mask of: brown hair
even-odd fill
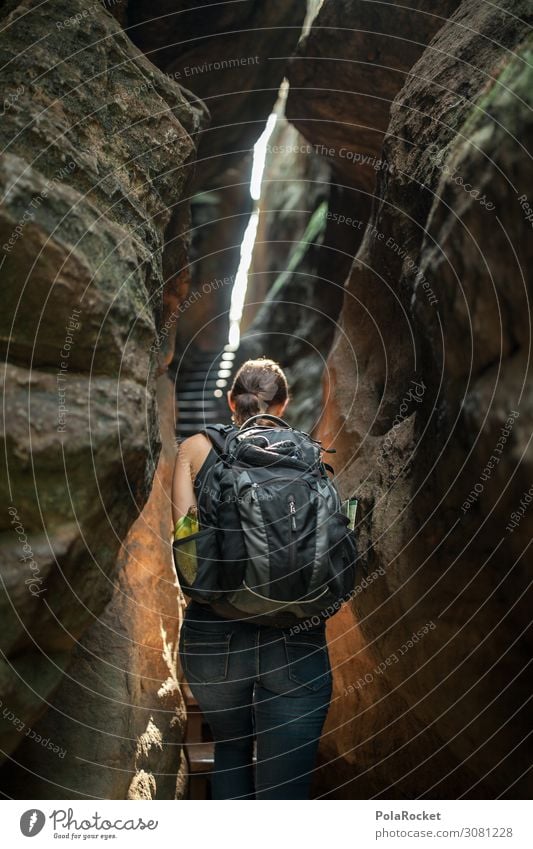
[[[271,359],[261,357],[248,360],[241,365],[234,379],[230,392],[232,399],[235,403],[234,422],[239,426],[252,416],[266,412],[271,405],[283,404],[289,396],[288,384],[284,373],[279,364]]]

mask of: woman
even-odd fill
[[[191,601],[187,608],[180,638],[180,658],[189,686],[211,728],[215,745],[215,760],[212,781],[213,799],[308,799],[319,740],[331,697],[331,671],[326,643],[324,622],[299,634],[297,629],[275,627],[221,616],[209,605]],[[282,417],[289,400],[287,381],[282,369],[273,360],[262,358],[245,362],[238,371],[227,397],[233,423],[238,426],[252,416],[263,412]],[[196,504],[209,470],[217,456],[207,436],[199,433],[186,439],[180,444],[175,466],[172,493],[174,524]]]

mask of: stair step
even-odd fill
[[[193,364],[188,365],[177,370],[176,374],[185,376],[204,375],[214,375],[220,370],[225,371],[229,370],[227,364],[216,361],[217,362],[197,365]]]
[[[218,357],[214,359],[206,359],[202,361],[191,360],[191,359],[184,360],[177,364],[176,369],[178,373],[184,373],[191,372],[196,370],[201,371],[211,371],[218,368],[228,368],[233,361],[223,360]]]
[[[181,416],[186,415],[189,417],[197,418],[208,417],[226,409],[225,405],[215,404],[196,404],[192,405],[188,402],[183,404],[178,400],[177,404],[178,412]]]
[[[187,413],[179,415],[179,425],[180,431],[185,426],[196,427],[211,423],[215,423],[219,420],[224,417],[221,413],[219,414],[215,412],[211,415],[203,415],[201,412],[196,415]]]
[[[203,741],[203,736],[202,736],[204,721],[203,716],[200,711],[187,710],[187,736],[185,742],[186,745],[199,743]]]
[[[205,412],[218,409],[219,404],[211,400],[207,400],[201,404],[195,401],[185,400],[178,396],[178,406],[181,412],[187,411],[198,412]]]
[[[196,433],[206,425],[230,420],[226,402],[226,390],[230,388],[235,364],[236,350],[226,346],[222,350],[202,351],[198,349],[189,349],[182,359],[174,361],[171,371],[176,395],[178,417],[176,435],[183,439]],[[222,386],[217,386],[217,381],[226,381]],[[221,395],[214,395],[217,390]],[[220,377],[221,371],[224,377]]]
[[[187,682],[182,680],[181,685],[181,689],[185,704],[187,705],[198,706],[198,703],[193,694]]]
[[[191,775],[211,772],[214,764],[214,743],[210,742],[201,742],[203,743],[186,744],[190,771]]]
[[[207,400],[211,401],[213,397],[213,390],[209,390],[205,392],[191,391],[178,391],[177,396],[181,402],[186,401],[193,401],[199,404]]]
[[[216,389],[216,379],[210,380],[180,381],[175,382],[177,395],[183,389],[187,391],[210,391]]]
[[[196,392],[195,394],[200,395],[204,402],[211,404],[218,403],[218,399],[222,396],[215,396],[214,392],[217,387],[213,387],[201,393]],[[201,404],[198,399],[192,399],[184,397],[180,391],[176,392],[176,396],[179,400],[186,401],[190,404],[195,404],[197,407],[202,405]]]
[[[198,433],[203,430],[206,426],[216,424],[220,422],[225,423],[223,417],[219,417],[218,419],[203,419],[202,421],[192,422],[186,422],[181,424],[177,432],[177,436],[181,439]]]
[[[212,361],[217,359],[221,359],[224,352],[219,349],[211,351],[199,352],[195,351],[184,355],[184,361],[191,362],[201,362]]]
[[[214,358],[216,359],[198,362],[193,360],[185,360],[176,364],[175,369],[177,373],[182,373],[191,372],[196,370],[205,372],[212,371],[216,369],[228,369],[232,367],[234,362],[233,360],[223,360],[220,358]]]

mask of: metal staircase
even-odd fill
[[[222,350],[210,351],[203,350],[190,346],[185,354],[175,357],[170,370],[174,380],[178,410],[176,435],[180,438],[185,438],[197,432],[206,424],[218,422],[229,422],[230,416],[225,392],[230,388],[233,377],[236,352],[227,345]]]

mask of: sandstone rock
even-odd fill
[[[430,752],[433,774],[445,774],[456,766],[456,762],[438,737],[415,711],[400,691],[380,670],[381,659],[366,639],[350,606],[346,604],[341,612],[327,623],[327,630],[330,658],[335,673],[331,706],[322,736],[313,793],[320,798],[417,798],[424,786],[424,764],[420,762],[420,751]],[[371,596],[373,609],[381,596],[376,590],[381,576],[377,571],[373,590],[371,581],[364,594]],[[450,788],[450,799],[455,796]]]
[[[380,152],[389,121],[389,112],[392,101],[404,84],[407,73],[431,39],[458,5],[458,0],[448,0],[439,4],[438,14],[430,0],[412,0],[408,3],[354,3],[350,0],[325,0],[307,38],[303,39],[289,65],[288,75],[291,88],[287,105],[287,117],[312,144],[317,152],[326,157],[341,183],[359,190],[352,198],[352,208],[367,217],[370,210],[368,193],[372,194],[376,176],[382,166]]]
[[[228,341],[231,298],[233,286],[240,259],[241,245],[244,233],[249,221],[252,203],[249,190],[251,157],[244,157],[238,166],[226,170],[212,181],[212,189],[194,195],[191,200],[192,237],[189,255],[190,284],[177,312],[176,369],[179,374],[181,361],[187,363],[190,356],[189,347],[211,350],[222,350]]]
[[[275,107],[276,123],[268,141],[262,181],[257,232],[248,279],[247,295],[240,331],[244,333],[261,307],[276,279],[288,266],[292,252],[302,239],[313,213],[329,196],[329,169],[322,159],[316,155],[312,147],[286,119],[284,113],[287,91],[286,86]]]
[[[150,261],[148,251],[128,230],[103,217],[102,210],[74,188],[59,183],[53,184],[23,158],[7,153],[0,164],[0,183],[8,203],[1,211],[0,234],[4,255],[3,274],[6,285],[6,307],[0,319],[2,354],[12,362],[50,368],[67,375],[69,371],[91,371],[96,374],[120,373],[144,384],[149,376],[150,361],[144,354],[155,334],[154,312],[146,285],[146,266]],[[33,209],[32,202],[41,198],[42,202]],[[23,224],[25,214],[32,216]],[[137,317],[132,327],[131,315]]]
[[[201,102],[211,115],[210,126],[201,134],[195,184],[201,191],[192,198],[192,234],[190,275],[184,283],[184,296],[174,301],[177,348],[175,370],[179,373],[182,354],[186,359],[188,347],[211,350],[221,349],[228,341],[231,290],[239,264],[240,247],[251,209],[248,187],[253,145],[263,130],[266,119],[276,99],[287,59],[297,42],[306,10],[305,1],[267,6],[252,0],[237,4],[199,5],[184,0],[176,7],[176,3],[160,2],[155,17],[152,3],[129,3],[126,15],[129,36],[165,74],[180,87],[191,103]]]
[[[529,798],[529,751],[530,572],[526,557],[531,534],[531,407],[527,273],[531,267],[529,163],[521,144],[531,118],[525,1],[483,5],[471,0],[445,3],[375,4],[327,0],[291,66],[290,126],[280,121],[278,140],[301,144],[304,135],[314,152],[270,162],[253,271],[262,308],[249,318],[240,358],[266,352],[286,366],[294,393],[293,420],[338,449],[334,464],[345,495],[359,493],[363,591],[327,625],[336,686],[321,748],[316,794],[350,798]],[[119,2],[111,10],[60,0],[51,5],[10,0],[2,5],[0,49],[5,96],[2,128],[0,240],[5,309],[0,319],[0,337],[7,381],[4,445],[9,465],[0,540],[3,582],[0,748],[12,758],[0,772],[3,794],[17,798],[182,798],[186,791],[181,743],[185,719],[176,662],[180,609],[170,558],[170,478],[174,454],[172,389],[161,373],[171,361],[176,327],[185,346],[205,324],[215,329],[205,348],[222,343],[230,289],[222,289],[186,317],[177,308],[206,281],[235,267],[248,201],[244,185],[249,149],[262,130],[300,29],[305,4],[157,4]],[[188,269],[190,195],[194,205],[193,274]],[[201,156],[193,185],[193,159],[198,142]],[[335,171],[333,186],[317,148]],[[323,371],[323,410],[318,410],[319,379]],[[268,295],[263,281],[277,277]]]
[[[306,11],[304,0],[286,4],[265,5],[252,0],[235,4],[208,4],[159,2],[155,16],[153,5],[142,0],[110,11],[127,24],[128,35],[182,92],[192,105],[209,110],[211,121],[201,136],[195,173],[198,192],[192,199],[193,217],[190,276],[183,280],[184,296],[173,301],[177,338],[177,371],[181,354],[186,354],[189,345],[202,349],[214,350],[227,344],[231,287],[239,264],[240,246],[251,208],[248,187],[252,147],[264,128],[265,121],[276,99],[288,57],[297,43]]]
[[[190,0],[182,0],[177,4],[171,0],[161,0],[154,16],[154,5],[146,0],[129,1],[128,8],[128,35],[164,73],[204,101],[212,117],[211,125],[201,139],[198,156],[198,179],[202,188],[211,188],[212,180],[229,167],[235,167],[244,153],[249,151],[263,130],[265,121],[273,106],[284,74],[286,62],[298,40],[306,11],[305,0],[266,4],[257,0],[247,0],[237,3],[199,4]]]
[[[10,795],[20,798],[87,798],[172,799],[184,795],[182,774],[185,767],[180,745],[186,716],[178,682],[177,645],[181,609],[169,544],[171,521],[169,496],[175,453],[172,421],[173,387],[165,375],[159,379],[158,403],[163,424],[163,446],[150,498],[123,541],[119,555],[117,576],[112,585],[113,597],[104,611],[98,614],[77,643],[60,687],[51,699],[48,711],[32,728],[35,734],[61,748],[59,752],[45,749],[30,735],[16,751],[17,768],[9,768]]]
[[[340,697],[331,707],[327,756],[338,758],[322,771],[321,786],[330,796],[339,771],[353,783],[338,788],[337,795],[448,798],[528,798],[527,703],[530,692],[524,668],[531,651],[528,629],[530,575],[522,556],[533,526],[528,511],[509,532],[510,516],[517,511],[531,480],[530,460],[525,453],[532,420],[525,271],[531,267],[530,227],[519,198],[532,175],[521,144],[530,123],[531,79],[525,64],[526,4],[506,3],[497,9],[466,0],[418,61],[392,107],[374,211],[348,281],[340,328],[328,361],[329,401],[322,436],[337,446],[336,464],[346,495],[357,492],[361,499],[361,542],[366,570],[382,567],[386,573],[354,600],[356,620],[343,637],[341,619],[332,623],[345,676],[354,682],[369,669],[386,664],[373,682],[357,691],[358,703]],[[433,621],[435,626],[394,659],[411,635]]]
[[[153,345],[163,320],[163,289],[172,289],[185,257],[190,168],[203,115],[184,98],[177,84],[159,72],[132,44],[103,6],[58,0],[54,5],[13,2],[3,5],[0,48],[2,88],[5,93],[0,171],[3,204],[0,216],[0,240],[4,306],[0,322],[0,342],[7,380],[4,452],[9,466],[4,494],[15,513],[3,514],[0,540],[6,584],[2,594],[2,647],[8,656],[1,673],[3,708],[1,735],[3,752],[12,752],[29,728],[33,733],[61,680],[73,647],[90,624],[99,632],[98,656],[108,659],[114,646],[110,628],[127,633],[131,611],[120,605],[127,566],[115,560],[130,526],[140,514],[150,492],[161,446],[155,391],[158,348]],[[86,695],[91,672],[91,645],[73,670],[80,675],[70,729],[58,701],[57,712],[41,721],[52,722],[57,741],[73,734],[94,707]],[[62,763],[30,734],[24,742],[27,760],[45,780],[57,774],[66,787],[75,787],[76,762]],[[149,724],[148,710],[180,706],[177,690],[164,699],[155,698],[150,686],[150,697],[136,715],[132,746]],[[160,658],[162,640],[156,615],[138,617],[135,634]],[[125,793],[136,769],[130,754],[122,785],[109,767],[105,783],[101,771],[94,781],[95,793]],[[148,608],[158,610],[163,565],[152,579],[134,586]],[[169,645],[176,643],[175,600],[170,596],[163,616]],[[179,723],[171,731],[159,722],[160,735],[178,751]],[[102,743],[98,755],[105,768],[114,751]],[[141,694],[147,670],[140,661],[135,685]],[[166,663],[153,660],[160,683],[169,675]],[[95,625],[113,595],[114,616]],[[154,772],[153,761],[138,755],[138,768]],[[114,686],[131,686],[127,672],[117,673]],[[156,779],[159,793],[172,797],[167,780]],[[7,766],[1,781],[9,796],[10,774]],[[124,711],[115,728],[122,729],[128,713]]]
[[[327,203],[329,195],[329,168],[305,140],[283,117],[284,98],[280,98],[277,121],[268,143],[258,221],[257,234],[249,275],[241,328],[243,332],[236,360],[236,367],[246,359],[263,355],[278,360],[287,373],[293,399],[287,414],[291,424],[310,431],[316,423],[316,414],[320,401],[320,381],[326,355],[333,337],[336,319],[342,299],[342,280],[332,274],[331,253],[324,244],[327,222]]]

